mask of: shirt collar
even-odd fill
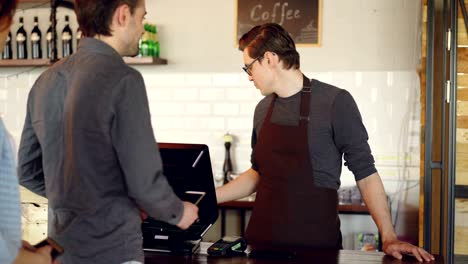
[[[121,58],[119,59],[123,61],[123,59],[121,55],[112,47],[106,43],[98,39],[87,37],[81,39],[78,48],[78,50],[82,50],[91,52],[95,53],[99,53],[111,56]]]

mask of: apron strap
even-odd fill
[[[303,87],[301,91],[300,113],[299,120],[299,125],[302,127],[308,126],[307,125],[309,121],[310,103],[310,95],[312,86],[311,85],[310,79],[303,75]],[[271,102],[266,116],[264,120],[270,122],[274,106],[274,104],[277,98],[277,94],[273,94],[273,97]]]
[[[301,96],[300,113],[299,122],[302,127],[307,125],[309,121],[310,106],[310,102],[311,88],[312,88],[310,80],[304,75],[303,76],[303,87],[301,91]]]
[[[273,95],[273,97],[269,106],[267,114],[264,120],[264,123],[269,122],[270,122],[274,106],[275,102],[277,98],[277,96],[274,92]]]

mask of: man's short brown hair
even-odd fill
[[[110,28],[115,10],[120,6],[124,4],[128,5],[130,7],[130,11],[133,15],[135,9],[141,0],[75,0],[75,11],[80,29],[84,37],[93,37],[97,35],[112,36],[112,33]]]
[[[279,57],[280,61],[282,61],[286,69],[294,68],[299,70],[300,64],[300,60],[299,53],[297,52],[295,44],[289,33],[282,27],[275,23],[267,23],[265,24],[256,26],[242,36],[239,41],[239,50],[244,51],[247,47],[248,51],[248,55],[252,58],[256,58],[268,51],[276,53]]]

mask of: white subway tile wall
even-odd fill
[[[420,127],[419,80],[414,70],[420,59],[420,1],[395,0],[391,1],[360,0],[357,4],[345,1],[329,0],[323,10],[323,29],[322,44],[321,48],[298,47],[301,58],[301,68],[307,70],[306,75],[349,90],[357,102],[369,134],[369,141],[387,192],[393,198],[405,194],[402,190],[410,189],[413,193],[392,204],[405,203],[416,209],[418,205],[418,196]],[[204,143],[209,146],[215,175],[220,174],[224,157],[223,134],[229,131],[234,137],[232,155],[234,169],[237,173],[250,167],[250,143],[253,112],[257,103],[262,97],[243,72],[237,70],[241,63],[241,53],[237,51],[232,35],[226,29],[232,28],[234,2],[228,5],[219,1],[209,0],[202,3],[184,0],[184,8],[180,9],[178,1],[158,1],[157,5],[147,1],[148,20],[158,23],[162,57],[170,59],[170,64],[162,67],[137,66],[144,76],[156,139],[160,142],[187,142]],[[0,114],[4,119],[8,128],[18,143],[24,120],[27,95],[33,83],[46,68],[27,68],[2,68],[0,72]],[[33,17],[39,15],[39,28],[44,32],[48,29],[49,7],[18,10],[14,19],[17,23],[19,16],[24,16],[26,31],[30,33]],[[344,239],[349,232],[364,231],[375,227],[369,217],[368,221],[347,219],[345,215],[342,227]],[[47,231],[45,222],[24,222],[25,238],[33,242]],[[74,17],[73,10],[59,9],[57,29],[62,30],[65,14]],[[192,10],[204,5],[208,5],[217,11],[207,16],[201,16]],[[354,185],[354,178],[347,168],[343,168],[342,185]],[[176,8],[180,14],[176,20],[171,13],[164,11]],[[33,199],[22,191],[24,202]],[[77,28],[76,20],[71,18],[71,28]],[[200,38],[200,28],[204,29],[204,42]],[[16,22],[11,29],[14,34],[18,28]],[[41,200],[36,203],[46,206],[46,201]],[[215,240],[219,238],[219,233],[210,237]],[[61,50],[60,40],[57,49]],[[12,51],[16,53],[16,44]]]
[[[257,103],[262,97],[251,82],[242,81],[247,78],[244,73],[211,73],[201,74],[195,73],[167,74],[155,73],[143,67],[138,68],[144,75],[152,117],[152,123],[157,140],[161,142],[183,142],[204,143],[210,147],[214,173],[221,172],[224,157],[223,134],[228,132],[234,135],[236,140],[231,150],[234,158],[234,170],[240,172],[250,167],[250,141],[252,130],[253,113]],[[380,173],[385,182],[406,179],[419,180],[419,142],[420,138],[419,93],[419,82],[415,72],[308,72],[307,75],[348,90],[356,101],[369,134],[369,141]],[[24,121],[27,95],[36,78],[45,69],[41,68],[28,73],[23,73],[16,76],[14,70],[0,76],[0,112],[7,126],[18,143],[20,138],[22,126]],[[354,184],[353,175],[344,167],[342,181],[343,186]]]
[[[234,169],[236,174],[250,168],[251,138],[254,110],[257,103],[262,97],[243,73],[221,73],[199,74],[192,73],[170,74],[155,73],[146,67],[137,67],[143,74],[146,84],[154,132],[158,142],[202,143],[209,145],[214,175],[221,175],[225,152],[223,144],[223,136],[227,131],[233,135],[234,141],[231,150]],[[373,151],[377,167],[382,178],[390,201],[397,201],[406,193],[406,189],[417,193],[419,181],[420,123],[419,83],[416,73],[410,72],[398,71],[396,72],[308,72],[306,75],[348,90],[356,100],[369,135],[369,143]],[[25,115],[27,95],[36,78],[46,68],[38,68],[29,73],[16,74],[20,69],[2,71],[0,78],[0,114],[18,144],[20,137]],[[32,241],[38,241],[46,235],[47,227],[44,221],[27,221],[23,217],[23,238]],[[367,218],[366,228],[359,228],[358,221],[342,216],[343,223],[352,223],[343,226],[342,232],[345,239],[345,248],[353,248],[350,239],[356,230],[367,231],[376,229],[371,220]],[[342,171],[342,186],[355,185],[353,174],[345,166]],[[206,237],[210,240],[216,240],[219,235],[216,227]],[[397,215],[399,202],[394,202],[392,208],[392,215]],[[24,203],[28,201],[22,189]],[[41,203],[41,208],[48,206]],[[417,201],[412,202],[417,207]],[[29,215],[26,210],[23,215]]]

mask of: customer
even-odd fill
[[[13,263],[17,264],[24,263],[30,263],[43,264],[52,263],[50,254],[51,250],[50,246],[42,247],[38,249],[34,248],[25,241],[21,242],[21,212],[18,182],[15,170],[15,162],[12,138],[8,133],[0,116],[0,213],[0,263]],[[0,47],[3,47],[9,32],[12,19],[15,9],[16,1],[6,0],[0,0]]]
[[[52,263],[51,256],[51,246],[45,246],[38,249],[34,248],[26,241],[21,242],[21,215],[20,198],[17,178],[15,169],[16,168],[12,140],[5,127],[2,119],[0,117],[0,213],[0,263],[13,263],[17,264],[24,263],[34,263],[38,264],[45,263]]]
[[[146,11],[144,0],[75,0],[75,9],[80,29],[86,38],[82,39],[76,53],[58,62],[40,76],[32,88],[28,97],[27,112],[19,150],[19,175],[21,184],[36,193],[48,198],[49,208],[49,235],[66,249],[60,263],[123,263],[131,261],[144,262],[139,209],[155,218],[187,229],[198,217],[198,208],[193,204],[181,201],[174,193],[162,171],[162,163],[151,125],[148,103],[143,78],[139,72],[126,65],[121,56],[137,56],[139,39],[143,32],[143,21]]]
[[[244,69],[250,79],[265,98],[260,101],[255,109],[252,142],[252,167],[233,181],[217,190],[218,203],[245,197],[256,191],[257,196],[247,231],[247,239],[252,246],[260,248],[298,248],[303,247],[337,249],[343,247],[337,208],[337,190],[340,184],[340,176],[343,156],[349,169],[353,172],[363,198],[382,236],[384,252],[401,260],[403,254],[412,254],[420,261],[430,261],[434,257],[422,249],[398,240],[390,219],[385,192],[367,141],[368,136],[357,107],[352,97],[347,91],[316,80],[310,80],[300,70],[299,54],[290,35],[278,24],[270,23],[254,27],[239,40],[239,48],[243,53]]]

